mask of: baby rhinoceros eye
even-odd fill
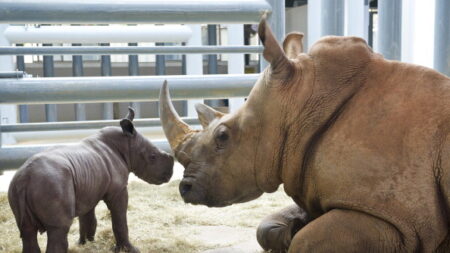
[[[156,158],[156,156],[153,152],[150,156],[150,160],[154,161]]]

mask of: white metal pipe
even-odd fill
[[[0,105],[0,124],[13,124],[17,122],[17,105]],[[0,56],[0,72],[6,72],[10,73],[16,69],[14,65],[13,56]],[[8,25],[4,24],[0,24],[0,46],[10,46],[10,42],[6,38],[4,35],[4,30],[8,29]],[[3,144],[8,144],[15,143],[14,138],[9,134],[2,134],[0,130],[0,149]]]
[[[263,46],[240,46],[156,46],[152,47],[142,46],[131,47],[127,46],[112,47],[96,46],[69,46],[47,47],[28,47],[0,46],[0,55],[90,55],[94,54],[99,55],[136,54],[221,54],[225,53],[230,54],[255,53],[263,53]]]
[[[272,11],[270,5],[264,0],[218,0],[214,1],[208,0],[166,0],[162,1],[136,0],[119,1],[101,0],[90,1],[88,0],[48,0],[44,1],[40,0],[2,0],[0,7],[0,23],[19,24],[29,23],[34,24],[59,24],[63,23],[80,24],[106,24],[115,23],[134,24],[138,23],[177,24],[195,23],[199,24],[210,23],[243,23],[247,24],[252,23],[258,23],[263,13]]]
[[[19,132],[42,131],[65,130],[95,129],[99,129],[108,126],[118,126],[120,120],[91,120],[89,121],[72,121],[35,123],[28,123],[14,124],[0,125],[0,129],[2,133],[11,132]],[[148,127],[161,126],[160,118],[150,118],[148,119],[135,119],[133,123],[135,127]],[[198,118],[182,118],[183,121],[190,125],[193,124],[199,124]]]
[[[450,19],[450,2],[445,0],[436,0],[435,23],[435,30],[434,53],[434,68],[444,74],[450,76],[450,29],[449,25]]]
[[[117,102],[142,101],[158,100],[160,89],[164,80],[168,81],[171,92],[174,99],[185,99],[222,98],[247,96],[257,79],[259,74],[231,75],[192,75],[188,77],[181,75],[155,76],[115,77],[79,77],[75,78],[71,77],[6,79],[0,79],[0,104],[12,103],[21,104],[64,103]]]
[[[402,45],[401,37],[402,33],[401,29],[402,11],[402,0],[379,0],[378,3],[378,28],[378,50],[386,59],[395,60],[401,60],[401,43]]]
[[[345,19],[345,28],[344,34],[347,36],[357,36],[362,38],[367,41],[368,37],[369,15],[369,0],[360,1],[362,0],[348,0],[344,2],[345,8],[344,13]]]
[[[244,45],[244,29],[243,25],[235,24],[229,24],[227,29],[228,35],[228,45]],[[240,54],[238,55],[228,55],[228,74],[244,74],[245,65],[244,64],[244,55]],[[229,98],[229,111],[234,112],[244,104],[244,98]]]
[[[37,153],[56,145],[52,145],[26,145],[18,146],[4,147],[0,149],[0,171],[8,169],[15,169],[20,167],[28,158]],[[171,152],[170,146],[166,140],[152,140],[152,143],[159,148],[167,152]],[[70,143],[65,145],[71,145]]]
[[[4,31],[4,35],[10,43],[100,43],[104,42],[115,43],[140,42],[186,42],[190,37],[192,32],[189,26],[183,25],[150,25],[128,26],[121,25],[107,26],[68,26],[42,26],[38,27],[26,26],[10,26]]]
[[[186,55],[186,75],[203,75],[203,55],[195,55],[189,54],[191,55]],[[191,29],[193,33],[191,37],[185,46],[202,46],[202,31],[200,25],[190,25]],[[196,99],[194,100],[192,99],[187,101],[187,116],[191,117],[195,117],[197,114],[195,108],[195,104],[199,103],[203,103],[203,99]]]

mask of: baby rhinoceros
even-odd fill
[[[33,156],[18,170],[10,184],[8,195],[10,204],[16,219],[23,245],[23,252],[41,252],[37,240],[37,232],[47,232],[47,252],[67,252],[68,246],[67,235],[74,217],[78,216],[80,225],[80,237],[79,241],[82,245],[88,240],[93,240],[96,228],[95,207],[100,200],[104,201],[111,213],[112,227],[116,241],[115,252],[121,251],[140,252],[129,242],[126,211],[128,202],[127,184],[129,173],[132,172],[145,181],[152,184],[160,184],[168,181],[172,175],[174,161],[170,155],[158,149],[143,136],[135,130],[133,123],[134,112],[131,107],[126,118],[120,121],[121,127],[105,127],[98,133],[83,140],[78,145],[62,146],[46,150]]]

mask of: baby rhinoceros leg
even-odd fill
[[[121,192],[117,193],[112,196],[108,196],[105,200],[107,206],[111,213],[112,225],[113,230],[116,241],[116,245],[113,252],[118,252],[122,251],[134,253],[138,253],[141,252],[130,243],[128,233],[127,219],[127,215],[128,195],[126,187]]]
[[[93,242],[95,234],[97,225],[97,221],[95,215],[95,207],[87,213],[79,216],[80,236],[79,240],[79,244],[83,244],[82,245],[86,243],[86,239]]]
[[[259,225],[257,231],[257,239],[262,248],[266,250],[270,250],[275,253],[287,252],[293,237],[301,228],[307,224],[310,220],[306,212],[297,205],[294,204],[266,217]]]

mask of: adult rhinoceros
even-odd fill
[[[246,102],[235,114],[223,114],[203,105],[196,106],[203,129],[195,132],[178,117],[172,106],[166,84],[161,91],[161,117],[165,133],[176,156],[185,168],[184,177],[180,184],[180,192],[185,202],[219,207],[255,199],[265,192],[274,192],[282,183],[286,192],[297,204],[268,217],[259,227],[258,240],[265,249],[295,252],[450,252],[449,218],[450,184],[450,79],[428,68],[384,59],[373,51],[362,39],[354,37],[325,37],[312,46],[308,53],[302,53],[302,35],[297,33],[288,34],[281,48],[264,19],[259,25],[259,35],[264,45],[264,57],[270,64],[259,77]]]

